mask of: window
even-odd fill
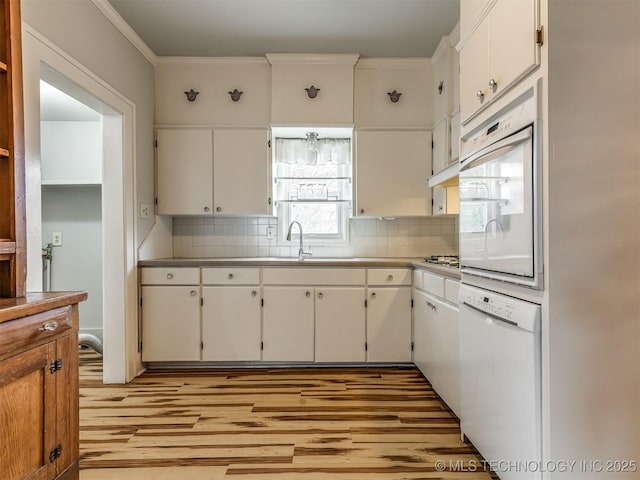
[[[348,237],[348,221],[351,210],[352,170],[350,138],[321,138],[316,132],[308,132],[305,138],[275,138],[274,161],[274,184],[275,212],[279,219],[280,231],[280,240],[284,239],[289,225],[292,221],[298,221],[302,225],[305,241],[311,244],[322,245],[346,244]]]

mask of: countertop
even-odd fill
[[[141,261],[137,263],[141,267],[272,267],[347,267],[374,268],[378,267],[417,268],[426,270],[453,278],[460,279],[460,272],[458,268],[433,264],[424,262],[424,258],[360,257],[333,257],[329,258],[311,257],[301,261],[296,258],[282,257],[247,257],[229,258],[225,257],[189,258],[177,258],[173,257]]]
[[[57,308],[78,303],[87,299],[87,292],[42,292],[40,293],[28,293],[26,296],[18,298],[4,298],[0,299],[0,323],[32,315]]]

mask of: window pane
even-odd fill
[[[291,221],[295,220],[301,223],[304,227],[304,235],[341,235],[341,217],[338,204],[292,204],[290,207],[290,217]]]

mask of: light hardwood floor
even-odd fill
[[[149,371],[127,385],[102,385],[102,367],[100,357],[83,349],[80,362],[80,457],[81,480],[226,480],[397,480],[406,479],[489,480],[493,476],[484,472],[438,471],[436,461],[474,463],[480,460],[472,447],[461,442],[458,422],[417,369],[384,368],[274,369],[245,369],[170,371]]]

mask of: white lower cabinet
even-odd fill
[[[142,360],[151,362],[194,361],[200,360],[200,286],[175,286],[142,286]]]
[[[364,362],[366,358],[365,345],[365,287],[320,287],[315,289],[315,362]]]
[[[369,288],[367,298],[367,362],[411,362],[412,357],[411,346],[412,337],[411,326],[411,286],[404,287],[389,287]]]
[[[309,287],[293,287],[275,286],[273,287],[264,287],[263,292],[264,303],[263,312],[263,361],[303,361],[310,362],[314,361],[314,289]]]
[[[414,362],[432,385],[434,389],[453,411],[456,415],[460,416],[460,373],[458,308],[440,298],[436,294],[414,289],[413,333],[414,337]],[[432,284],[438,279],[445,289],[438,292],[444,297],[448,297],[446,294],[447,286],[451,289],[457,289],[458,282],[425,272]],[[426,282],[424,289],[428,288],[430,282]]]
[[[259,361],[261,357],[261,301],[260,288],[255,286],[222,286],[210,287],[202,287],[203,304],[202,309],[202,361]]]

